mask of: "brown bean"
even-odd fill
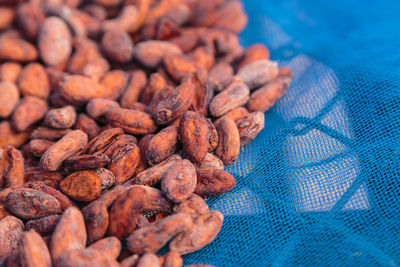
[[[264,59],[268,59],[270,55],[270,53],[267,47],[263,44],[253,44],[247,48],[238,66],[239,69],[253,62]]]
[[[94,80],[84,76],[80,75],[68,75],[61,81],[59,86],[61,94],[64,98],[72,103],[81,105],[87,102],[91,99],[98,98],[112,98],[112,92]]]
[[[137,140],[133,135],[127,134],[121,134],[114,138],[114,139],[108,146],[97,152],[95,153],[97,154],[101,152],[110,157],[112,156],[115,151],[115,153],[118,151],[122,148],[127,145],[131,145],[134,146],[137,144]]]
[[[87,13],[100,21],[103,21],[106,17],[107,16],[105,8],[99,5],[95,4],[88,4],[83,7],[83,10]]]
[[[42,183],[36,183],[31,182],[24,184],[24,187],[29,188],[30,188],[41,191],[52,196],[56,198],[60,204],[61,210],[64,211],[68,208],[76,205],[62,193],[58,190],[46,185]]]
[[[86,111],[89,116],[90,116],[94,119],[98,119],[102,116],[103,116],[110,110],[114,108],[120,108],[119,103],[113,100],[101,98],[95,98],[90,100],[89,100],[86,106]]]
[[[128,76],[124,71],[120,70],[113,70],[108,72],[102,77],[102,78],[100,82],[101,86],[102,84],[106,90],[110,92],[108,97],[111,99],[115,100],[119,98],[125,89],[128,82]]]
[[[29,62],[34,61],[38,58],[38,53],[35,47],[30,43],[22,39],[17,38],[13,38],[1,37],[0,40],[0,60],[8,60],[20,62]]]
[[[107,231],[109,235],[113,235],[120,239],[125,238],[131,231],[135,229],[138,219],[140,213],[143,208],[142,202],[138,199],[139,195],[144,195],[146,191],[142,188],[136,187],[132,187],[123,194],[117,198],[110,210],[110,217],[108,229]]]
[[[230,64],[228,64],[224,62],[221,62],[216,64],[210,69],[208,78],[208,82],[213,90],[219,92],[223,90],[231,83],[233,76],[233,69]]]
[[[5,62],[0,65],[0,81],[16,83],[22,68],[20,64],[15,62]]]
[[[138,144],[140,150],[141,156],[141,157],[144,156],[144,159],[148,147],[151,140],[154,136],[154,134],[148,134],[141,138]]]
[[[57,266],[62,267],[74,267],[87,266],[108,267],[119,267],[119,263],[115,260],[101,253],[97,250],[93,249],[77,249],[75,250],[71,250],[66,252],[59,257]]]
[[[149,253],[147,254],[145,254],[141,257],[136,265],[136,267],[160,267],[160,264],[159,259],[155,254]]]
[[[12,23],[15,17],[15,11],[13,8],[9,7],[2,6],[1,8],[0,6],[0,30],[3,30],[9,27]]]
[[[89,142],[83,150],[82,153],[93,154],[101,150],[106,147],[114,140],[116,136],[123,134],[125,132],[120,128],[112,128],[103,131],[96,137]]]
[[[241,145],[245,145],[252,141],[264,127],[264,113],[262,112],[254,112],[250,113],[246,116],[238,120],[236,123],[239,132]]]
[[[187,111],[182,117],[180,121],[179,132],[182,144],[186,154],[192,162],[198,163],[202,161],[207,153],[209,148],[209,135],[208,124],[204,117],[195,112]]]
[[[176,235],[181,232],[185,231],[189,229],[193,226],[193,221],[191,215],[180,213],[182,214],[175,214],[164,218],[139,229],[131,233],[131,234],[127,239],[128,248],[134,253],[138,254],[153,253],[157,252],[163,246],[171,239]]]
[[[71,34],[67,26],[64,21],[57,17],[48,17],[41,26],[40,31],[38,37],[38,45],[40,53],[41,58],[47,65],[54,66],[63,62],[68,58],[72,50]]]
[[[136,265],[139,260],[139,255],[134,254],[124,259],[120,262],[120,267],[129,267],[136,266]]]
[[[208,70],[214,65],[215,61],[214,55],[207,46],[200,46],[190,53],[189,52],[188,57],[192,59],[198,67],[205,68],[203,69]]]
[[[134,5],[124,5],[121,10],[121,11],[116,18],[108,20],[103,21],[102,27],[104,31],[116,28],[129,32],[133,31],[137,16],[138,16],[138,10],[136,6]]]
[[[16,106],[19,100],[20,95],[17,87],[11,82],[6,81],[2,81],[1,83],[0,81],[0,118],[6,118],[11,115],[12,112]]]
[[[231,110],[221,117],[214,121],[214,124],[217,125],[222,118],[228,117],[235,121],[235,123],[240,119],[248,115],[249,113],[247,109],[243,107],[238,107],[236,108]]]
[[[109,223],[109,214],[107,210],[107,206],[102,202],[96,202],[99,200],[96,200],[82,210],[85,219],[87,232],[88,236],[88,242],[89,244],[103,238],[107,230]]]
[[[124,187],[118,185],[104,194],[98,199],[94,201],[90,204],[84,208],[82,210],[85,220],[87,231],[89,244],[102,238],[106,233],[109,223],[109,214],[107,209],[119,196],[125,192]]]
[[[222,194],[231,190],[235,187],[236,183],[235,178],[231,174],[224,170],[211,168],[200,168],[196,170],[197,176],[197,184],[194,193],[198,195],[203,197],[207,197],[214,196]]]
[[[246,106],[249,111],[258,111],[265,112],[269,110],[287,91],[289,87],[291,82],[291,78],[286,76],[282,76],[266,84],[255,91],[251,95],[249,101]]]
[[[47,99],[51,91],[49,78],[47,73],[45,69],[41,64],[37,63],[30,63],[22,69],[18,79],[18,86],[22,95],[25,96],[33,96],[44,99]]]
[[[235,123],[232,119],[228,118],[223,118],[216,126],[218,133],[218,137],[219,139],[218,144],[215,150],[215,154],[221,159],[224,164],[232,164],[237,158],[239,154],[240,148],[240,137],[238,129]]]
[[[21,132],[17,132],[13,130],[9,121],[3,121],[1,122],[0,123],[0,147],[5,147],[9,145],[18,148],[24,144],[29,138],[29,136],[30,130],[25,131]]]
[[[197,218],[194,222],[194,226],[189,230],[179,234],[171,241],[169,245],[169,249],[178,253],[181,255],[193,252],[198,250],[202,248],[212,242],[216,237],[221,229],[223,220],[223,216],[220,212],[216,211],[212,211],[207,214],[201,216]]]
[[[207,29],[202,33],[200,33],[200,42],[205,44],[210,49],[214,52],[214,54],[219,56],[219,60],[224,61],[228,63],[232,63],[235,59],[241,56],[243,52],[243,48],[239,45],[239,39],[237,35],[230,31],[225,29],[219,29],[213,28],[215,29]]]
[[[17,218],[13,216],[8,216],[0,220],[0,236],[3,238],[0,238],[0,265],[6,262],[7,258],[11,255],[15,253],[17,254],[18,249],[18,245],[23,232],[24,225],[22,221]]]
[[[40,139],[32,139],[28,144],[24,146],[24,152],[27,153],[31,153],[35,156],[37,157],[41,157],[44,152],[51,146],[56,142]]]
[[[11,118],[11,122],[13,127],[16,131],[24,131],[28,129],[32,125],[38,122],[44,117],[48,107],[47,103],[41,99],[31,96],[27,96],[22,98],[16,107],[13,113]]]
[[[138,43],[135,47],[134,54],[135,59],[145,66],[153,69],[157,67],[161,63],[163,59],[167,54],[174,53],[182,53],[179,47],[171,43],[164,41],[146,41]]]
[[[131,233],[135,228],[139,218],[140,213],[145,212],[162,211],[166,211],[170,209],[171,205],[168,201],[163,198],[161,192],[154,188],[144,186],[134,185],[128,189],[125,193],[118,197],[111,207],[108,233],[121,239]]]
[[[130,74],[130,80],[127,86],[120,99],[120,103],[122,108],[128,108],[132,109],[132,104],[133,104],[139,100],[139,97],[147,82],[146,74],[142,71],[138,70],[139,71],[135,71]]]
[[[94,120],[85,114],[84,113],[80,113],[77,118],[76,121],[74,128],[78,130],[80,130],[84,132],[88,135],[89,140],[91,140],[95,137],[100,133],[100,128]]]
[[[215,117],[219,117],[230,111],[235,108],[239,107],[245,104],[249,99],[250,95],[250,91],[248,87],[244,83],[239,80],[234,79],[232,83],[224,90],[213,98],[210,104],[209,109],[211,114]]]
[[[170,126],[165,128],[151,138],[147,147],[146,152],[146,158],[148,163],[153,166],[163,161],[170,156],[175,153],[177,147],[178,141],[178,126]]]
[[[84,170],[82,171],[74,172],[63,180],[60,184],[60,188],[62,192],[63,192],[70,197],[75,200],[82,201],[92,201],[100,197],[101,193],[101,180],[100,176],[96,171],[90,170]]]
[[[132,179],[132,182],[135,183],[139,184],[152,186],[158,184],[161,180],[165,171],[169,169],[175,162],[182,159],[180,156],[175,154],[171,156],[167,159],[160,163],[152,167],[147,169],[136,175],[136,177]]]
[[[3,188],[0,192],[0,203],[4,204],[6,203],[6,199],[9,193],[14,190],[19,189],[24,187],[22,185],[18,185],[18,186],[9,187],[7,188]]]
[[[292,78],[294,73],[293,72],[290,67],[286,66],[283,66],[279,68],[279,74],[278,78],[281,77],[285,77]]]
[[[24,159],[22,153],[18,150],[8,145],[3,151],[3,155],[0,160],[0,185],[4,183],[3,187],[8,187],[19,186],[23,184],[24,180]]]
[[[71,106],[67,106],[57,109],[52,109],[48,111],[47,112],[45,116],[44,123],[50,127],[58,129],[67,129],[72,127],[75,123],[77,115],[75,109]]]
[[[156,106],[152,113],[152,116],[158,125],[163,125],[168,123],[180,117],[189,107],[192,102],[193,97],[195,88],[190,78],[182,81],[181,85],[177,87],[168,93]]]
[[[262,59],[264,60],[259,60],[251,63],[239,69],[237,75],[250,89],[254,89],[271,81],[277,77],[279,73],[279,70],[276,61],[271,61],[267,59]]]
[[[41,25],[45,19],[45,15],[43,10],[39,4],[33,2],[29,2],[21,5],[17,8],[17,12],[16,12],[18,24],[28,38],[35,40],[39,32]]]
[[[162,190],[166,195],[169,199],[175,203],[180,203],[187,199],[194,191],[196,184],[197,178],[195,168],[191,162],[184,159],[185,160],[180,160],[174,163],[164,174],[161,182],[161,186]]]
[[[106,155],[102,154],[96,154],[94,155],[82,155],[75,157],[70,158],[65,160],[63,163],[64,167],[70,172],[72,171],[76,171],[92,169],[100,168],[106,166],[110,161],[110,160]]]
[[[97,250],[100,253],[108,257],[108,258],[117,259],[120,253],[121,249],[121,243],[117,238],[113,237],[108,237],[103,239],[102,239],[90,245],[88,248],[89,249]]]
[[[61,211],[60,204],[56,198],[52,196],[41,191],[36,190],[27,188],[22,188],[11,191],[7,196],[6,201],[6,206],[9,211],[14,214],[18,217],[24,219],[35,219],[58,213]]]
[[[196,167],[201,168],[211,168],[220,169],[224,169],[224,165],[222,161],[216,155],[209,153],[207,153],[202,162],[197,164],[196,163]]]
[[[103,50],[105,54],[110,60],[115,61],[121,63],[125,63],[129,62],[132,58],[133,54],[133,44],[131,40],[129,35],[124,31],[120,29],[114,28],[113,29],[107,30],[104,34],[101,40],[101,45]]]
[[[188,75],[193,74],[196,72],[196,66],[194,62],[189,58],[181,53],[176,54],[170,53],[164,56],[163,60],[163,64],[165,68],[168,73],[175,81],[180,82],[184,76]]]
[[[164,254],[160,260],[162,262],[161,266],[166,267],[182,267],[183,265],[183,261],[181,256],[177,253],[173,251],[169,251],[168,253]]]
[[[154,132],[156,130],[156,126],[153,121],[150,115],[144,112],[119,108],[114,109],[110,110],[106,113],[106,117],[113,127],[120,127],[128,133],[142,135]]]
[[[75,36],[88,36],[92,38],[96,38],[100,34],[101,28],[101,23],[95,18],[86,13],[76,9],[73,9],[65,5],[58,11],[59,16],[67,22],[72,30]]]
[[[214,92],[211,86],[208,84],[207,79],[207,72],[203,69],[198,67],[196,72],[192,77],[192,81],[195,87],[195,93],[192,102],[193,110],[194,110],[202,115],[207,116],[208,116],[208,114],[209,104],[214,95]]]
[[[218,133],[214,124],[211,120],[212,119],[206,119],[206,121],[208,125],[208,140],[209,144],[208,147],[208,151],[212,151],[217,147],[218,141],[219,140]]]
[[[74,130],[67,134],[48,149],[42,156],[40,162],[41,167],[46,170],[53,171],[58,170],[61,166],[63,161],[81,149],[86,145],[88,140],[87,135],[83,132],[79,130]]]
[[[162,92],[165,87],[167,86],[167,82],[166,81],[162,75],[158,73],[152,73],[150,76],[147,86],[144,89],[142,93],[140,98],[141,102],[146,103],[144,104],[149,104],[151,103],[153,98]],[[154,104],[152,105],[154,105],[158,103],[158,101]]]
[[[84,74],[84,68],[89,65],[93,65],[93,63],[96,63],[96,60],[101,59],[102,57],[100,52],[97,47],[96,43],[88,39],[80,38],[81,39],[76,39],[74,45],[76,50],[74,54],[70,57],[67,68],[68,72],[75,74]],[[105,70],[103,69],[104,72],[108,71],[109,64],[107,65]],[[107,61],[104,62],[107,64],[109,63]],[[99,62],[97,61],[97,65]]]
[[[50,245],[50,249],[53,262],[57,263],[61,255],[66,252],[77,249],[81,249],[85,247],[86,241],[87,236],[83,217],[81,213],[78,209],[74,207],[70,207],[64,212],[57,225],[52,235]]]
[[[147,107],[146,106],[145,104],[139,102],[135,102],[131,104],[128,108],[128,109],[140,111],[145,112]]]
[[[50,253],[46,244],[41,236],[33,230],[23,233],[21,239],[19,246],[19,253],[21,265],[23,267],[35,267],[37,266],[50,267],[52,266]]]
[[[126,144],[119,149],[114,151],[110,157],[111,161],[109,167],[110,171],[115,175],[115,182],[118,184],[122,183],[131,178],[135,171],[140,159],[140,154],[138,146],[135,144]]]
[[[216,20],[213,27],[227,29],[233,31],[231,32],[240,33],[244,29],[247,24],[248,20],[247,16],[244,12],[242,2],[238,1],[232,1],[226,3],[216,11]]]
[[[189,214],[194,218],[204,215],[209,213],[209,208],[207,204],[202,197],[199,196],[195,194],[192,194],[189,198],[184,201],[185,202],[175,204],[173,209],[174,213],[185,213]]]

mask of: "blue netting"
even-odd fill
[[[280,59],[281,65],[289,65],[294,71],[293,83],[285,97],[271,110],[266,113],[266,126],[254,142],[242,148],[239,160],[228,168],[237,178],[237,186],[232,192],[209,200],[210,206],[223,212],[225,216],[224,226],[219,236],[212,244],[198,252],[185,257],[185,263],[208,263],[220,266],[387,266],[400,265],[400,82],[400,24],[398,19],[400,12],[400,0],[386,1],[339,0],[333,1],[309,0],[293,0],[271,1],[248,0],[243,2],[249,15],[249,25],[241,37],[244,46],[257,42],[265,43],[271,50],[272,59]]]

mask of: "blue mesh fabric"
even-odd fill
[[[213,243],[198,252],[185,256],[185,263],[207,263],[222,266],[400,266],[400,52],[400,24],[397,20],[400,13],[400,0],[386,1],[339,0],[333,1],[309,0],[292,0],[270,1],[248,0],[243,3],[249,15],[249,25],[240,37],[244,46],[257,42],[265,43],[271,50],[271,59],[279,59],[280,64],[290,66],[294,71],[293,82],[288,92],[271,111],[266,112],[266,127],[253,142],[243,147],[238,162],[226,168],[237,178],[237,186],[232,192],[207,200],[211,207],[224,213],[225,219],[221,233]]]

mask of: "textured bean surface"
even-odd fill
[[[288,90],[293,74],[290,68],[278,65],[270,56],[269,49],[260,43],[243,48],[238,36],[248,21],[240,0],[94,0],[90,2],[79,0],[59,0],[33,1],[2,0],[0,7],[0,266],[66,266],[184,267],[182,255],[199,250],[214,240],[222,226],[223,214],[210,210],[204,199],[223,194],[215,208],[234,197],[258,192],[233,191],[238,179],[223,169],[239,157],[240,147],[255,139],[264,126],[264,115]]]

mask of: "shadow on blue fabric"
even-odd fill
[[[238,161],[227,168],[237,178],[237,187],[231,192],[208,200],[210,207],[221,211],[225,216],[223,228],[216,240],[204,249],[184,257],[186,263],[205,263],[224,266],[400,266],[400,55],[398,51],[400,44],[400,1],[372,1],[350,0],[325,1],[315,0],[292,0],[270,1],[246,0],[243,4],[249,16],[248,28],[241,34],[241,41],[244,47],[257,42],[265,44],[271,49],[271,59],[279,59],[280,65],[289,65],[294,71],[293,82],[287,94],[266,115],[266,127],[253,142],[243,147]]]

